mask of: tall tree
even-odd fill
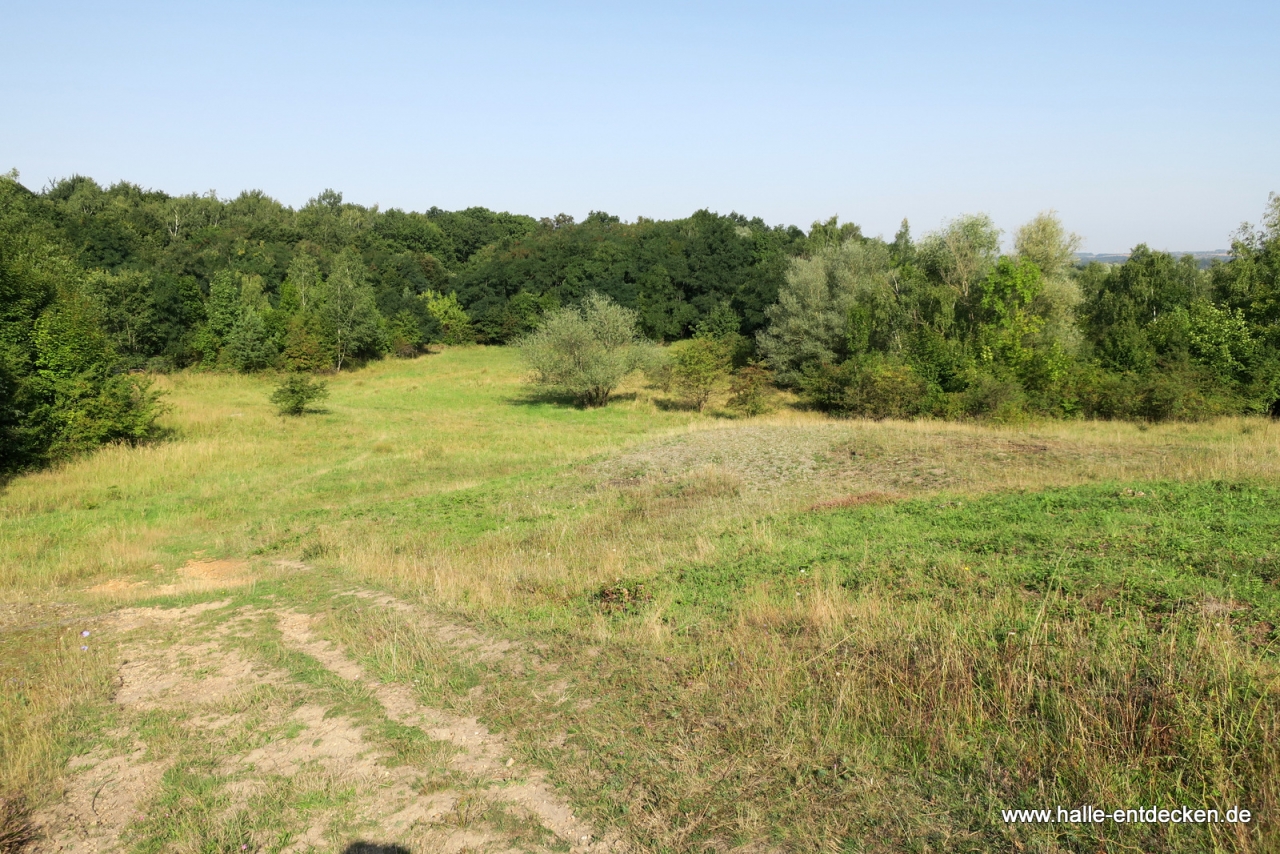
[[[387,337],[382,318],[377,309],[374,292],[368,280],[367,273],[358,253],[348,248],[335,258],[329,275],[317,292],[318,313],[323,332],[328,341],[335,360],[334,369],[338,371],[353,357],[377,355],[385,350]]]

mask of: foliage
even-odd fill
[[[743,333],[752,334],[764,325],[766,308],[774,302],[789,257],[804,248],[804,233],[796,228],[768,227],[763,221],[734,214],[723,216],[703,210],[685,219],[664,222],[642,219],[634,223],[622,223],[615,217],[595,211],[579,224],[566,216],[545,220],[528,233],[493,246],[459,270],[455,283],[460,300],[474,319],[482,341],[502,342],[519,335],[518,317],[527,313],[520,296],[555,305],[574,304],[590,291],[602,292],[619,304],[637,310],[639,328],[651,339],[668,341],[683,338],[726,302],[739,317]]]
[[[305,413],[309,405],[328,396],[329,392],[327,383],[302,374],[288,375],[273,392],[269,399],[277,406],[280,415],[298,416]]]
[[[238,371],[246,373],[261,370],[272,364],[276,355],[276,346],[269,336],[261,315],[253,308],[245,307],[227,337],[224,350],[228,362]]]
[[[687,402],[699,411],[703,410],[712,393],[728,374],[730,365],[730,354],[725,342],[708,337],[697,337],[671,345],[669,354],[672,384]]]
[[[807,366],[839,361],[850,356],[849,334],[851,313],[857,307],[874,305],[878,297],[890,287],[891,266],[889,252],[883,244],[852,239],[838,245],[825,245],[811,256],[793,261],[777,301],[767,312],[769,327],[758,334],[759,351],[772,367],[779,382],[785,385],[797,385]]]
[[[968,301],[972,290],[994,265],[998,257],[1001,233],[986,214],[964,215],[952,221],[939,231],[926,236],[920,243],[914,253],[921,268],[949,292],[952,300],[962,304]]]
[[[1193,419],[1231,413],[1280,411],[1280,336],[1275,332],[1280,314],[1266,307],[1273,289],[1274,229],[1248,230],[1230,261],[1205,271],[1190,256],[1179,260],[1139,245],[1124,265],[1071,267],[1079,241],[1048,211],[1017,230],[1014,256],[999,256],[999,233],[986,216],[962,216],[913,246],[906,223],[891,245],[855,237],[837,245],[830,238],[810,256],[794,260],[777,304],[770,309],[771,325],[757,336],[759,348],[782,384],[795,388],[815,407],[831,412],[876,417],[925,415],[1010,421],[1031,416]]]
[[[475,335],[470,318],[459,302],[456,293],[441,294],[434,291],[428,291],[421,296],[427,307],[427,311],[440,327],[440,339],[444,344],[461,345],[475,342]]]
[[[16,183],[6,180],[0,183],[0,473],[65,459],[111,441],[137,443],[153,436],[161,406],[148,381],[124,372],[101,296],[81,270],[43,237],[31,221],[32,198]]]
[[[368,282],[366,272],[357,254],[345,249],[335,260],[330,274],[314,292],[321,333],[329,350],[333,354],[335,370],[340,372],[344,363],[354,357],[373,357],[385,351],[388,345],[383,319],[377,309],[373,290]]]
[[[890,244],[834,217],[803,230],[702,210],[680,220],[627,222],[597,211],[578,223],[566,214],[543,220],[480,208],[410,212],[360,206],[327,189],[294,211],[256,190],[225,200],[212,193],[176,196],[123,182],[108,187],[75,175],[34,194],[11,173],[0,181],[8,240],[32,258],[44,253],[65,266],[43,272],[44,288],[0,350],[0,428],[16,438],[19,389],[34,372],[32,322],[64,281],[74,278],[92,301],[112,352],[102,377],[138,370],[337,370],[386,355],[415,356],[433,343],[507,342],[525,338],[560,308],[597,291],[636,313],[639,332],[658,342],[703,337],[725,342],[734,369],[760,358],[782,387],[817,390],[826,371],[853,362],[849,370],[830,374],[841,388],[877,389],[886,365],[905,366],[925,387],[910,411],[937,417],[1079,417],[1200,418],[1219,413],[1280,412],[1280,199],[1272,195],[1258,227],[1245,226],[1234,236],[1231,259],[1208,268],[1139,245],[1124,264],[1075,268],[1079,240],[1048,210],[1014,231],[1012,254],[1000,256],[1000,232],[985,214],[960,216],[914,242],[906,220]],[[809,402],[845,412],[842,394]],[[670,387],[669,363],[654,376],[660,387]]]
[[[1075,264],[1075,256],[1082,243],[1081,236],[1066,231],[1054,210],[1050,210],[1036,215],[1033,219],[1018,229],[1015,236],[1015,257],[1033,263],[1047,280],[1067,275]]]
[[[418,354],[426,342],[418,319],[411,311],[402,310],[388,321],[388,330],[390,338],[390,351],[401,358],[409,358]]]
[[[851,359],[839,365],[823,364],[810,367],[801,381],[801,388],[806,399],[819,409],[837,414],[879,419],[908,417],[920,414],[926,402],[927,386],[908,364],[877,356],[869,356],[862,359]]]
[[[316,312],[303,310],[288,318],[283,336],[282,360],[284,368],[294,371],[317,371],[333,365],[333,356],[322,335],[320,318]]]
[[[540,327],[520,340],[519,349],[533,372],[535,382],[571,396],[586,406],[603,406],[625,377],[645,364],[651,357],[651,347],[644,342],[636,328],[637,313],[621,306],[602,294],[590,293],[579,307],[565,307],[549,314]]]
[[[758,416],[768,411],[768,407],[766,395],[772,379],[771,373],[765,368],[757,364],[748,364],[738,369],[731,378],[728,407],[746,416]]]

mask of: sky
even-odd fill
[[[682,217],[702,208],[804,227],[834,215],[890,238],[905,216],[918,236],[963,213],[987,212],[1008,235],[1041,210],[1054,209],[1090,252],[1122,252],[1141,242],[1166,251],[1224,248],[1242,221],[1257,221],[1280,178],[1280,2],[1024,2],[532,2],[88,3],[47,1],[6,7],[6,49],[0,53],[0,172],[15,167],[28,187],[78,173],[108,184],[121,179],[176,194],[214,190],[224,199],[255,188],[296,207],[328,187],[361,204],[417,210],[479,206],[538,216],[606,211],[626,219]]]

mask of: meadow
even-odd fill
[[[1195,424],[1062,421],[1002,425],[826,419],[778,395],[773,413],[749,419],[683,410],[637,378],[606,408],[585,410],[534,393],[510,349],[466,346],[411,360],[389,360],[334,376],[322,412],[282,419],[268,402],[272,378],[188,372],[164,377],[166,439],[140,448],[110,447],[52,470],[11,478],[0,493],[0,678],[0,792],[19,793],[48,840],[91,840],[104,851],[336,850],[362,837],[424,850],[845,851],[1270,851],[1280,846],[1280,548],[1280,424],[1265,418],[1233,418]],[[1257,819],[1246,825],[1005,824],[1001,809],[1085,805],[1109,809],[1144,806],[1247,807]],[[109,821],[82,781],[131,780]],[[401,812],[379,812],[378,799],[405,803]]]

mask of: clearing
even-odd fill
[[[1019,426],[833,421],[786,407],[752,420],[677,410],[638,382],[606,409],[583,411],[530,396],[511,351],[473,347],[335,376],[325,413],[282,420],[267,402],[269,379],[190,374],[167,377],[174,439],[142,449],[118,448],[6,483],[0,497],[0,789],[14,830],[24,809],[39,832],[29,851],[425,852],[592,851],[1271,851],[1280,846],[1280,425],[1261,418],[1200,424],[1039,423]],[[1000,810],[1083,804],[1112,808],[1158,805],[1252,809],[1249,825],[1023,825],[1003,823]]]

